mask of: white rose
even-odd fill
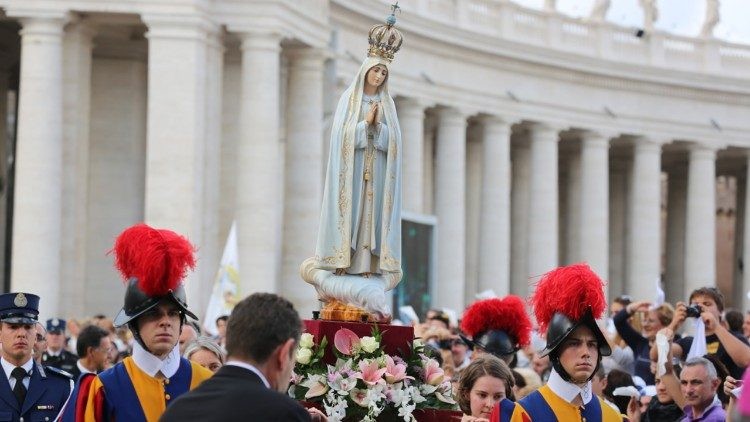
[[[312,334],[308,333],[303,333],[300,338],[299,344],[301,348],[305,348],[309,349],[313,347],[314,343],[314,337]]]
[[[366,336],[361,338],[360,345],[361,349],[363,350],[367,353],[371,353],[378,349],[379,347],[379,343],[374,337],[370,337]]]
[[[301,348],[297,350],[296,355],[295,357],[297,362],[304,365],[309,364],[312,356],[312,350],[308,348]]]
[[[413,346],[414,348],[423,347],[424,345],[423,341],[421,339],[417,338],[416,337],[413,341]]]

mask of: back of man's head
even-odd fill
[[[742,312],[738,310],[734,309],[728,309],[725,313],[724,319],[729,327],[729,330],[738,333],[742,333],[742,327],[744,320],[744,316]]]
[[[239,302],[234,308],[228,321],[226,339],[227,358],[237,358],[259,363],[264,363],[277,347],[284,344],[287,340],[292,339],[299,342],[302,326],[301,321],[297,312],[289,301],[277,295],[268,293],[256,293]]]
[[[89,325],[81,330],[77,339],[76,348],[77,355],[81,358],[86,357],[89,348],[95,349],[100,347],[102,338],[106,337],[110,334],[104,329],[95,325]]]

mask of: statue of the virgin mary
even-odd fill
[[[315,285],[322,300],[328,302],[333,300],[383,314],[386,309],[372,305],[374,298],[371,292],[363,299],[362,289],[368,286],[379,285],[378,292],[394,288],[401,279],[401,136],[395,105],[388,91],[389,67],[402,42],[402,36],[395,26],[395,17],[392,12],[384,25],[376,25],[370,30],[368,55],[351,83],[340,98],[333,121],[326,178],[315,258],[307,259],[301,268],[303,279]]]

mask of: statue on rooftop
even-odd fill
[[[650,32],[654,31],[654,25],[658,18],[658,9],[656,0],[640,0],[640,4],[642,8],[643,12],[643,27],[645,31]]]
[[[706,12],[704,22],[701,29],[700,36],[705,38],[709,38],[713,37],[714,30],[716,26],[720,20],[720,4],[719,0],[706,0]]]
[[[607,13],[611,5],[611,0],[596,0],[589,16],[589,19],[596,22],[601,22],[605,21]]]

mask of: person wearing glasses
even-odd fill
[[[80,332],[77,343],[77,352],[80,357],[77,362],[73,374],[75,379],[79,379],[80,375],[89,373],[94,374],[100,373],[108,367],[110,363],[108,356],[113,347],[111,339],[108,332],[100,327],[91,325],[86,327]]]
[[[35,323],[36,329],[35,341],[32,348],[32,352],[33,358],[39,365],[43,365],[42,358],[47,349],[47,342],[46,338],[47,334],[46,330],[40,322]]]
[[[105,369],[110,366],[109,354],[114,347],[108,331],[96,325],[89,325],[80,331],[76,344],[77,352],[80,357],[76,363],[74,373],[76,385],[63,416],[63,422],[72,422],[83,418],[87,399],[86,395],[94,378]],[[84,390],[84,394],[79,393]]]

